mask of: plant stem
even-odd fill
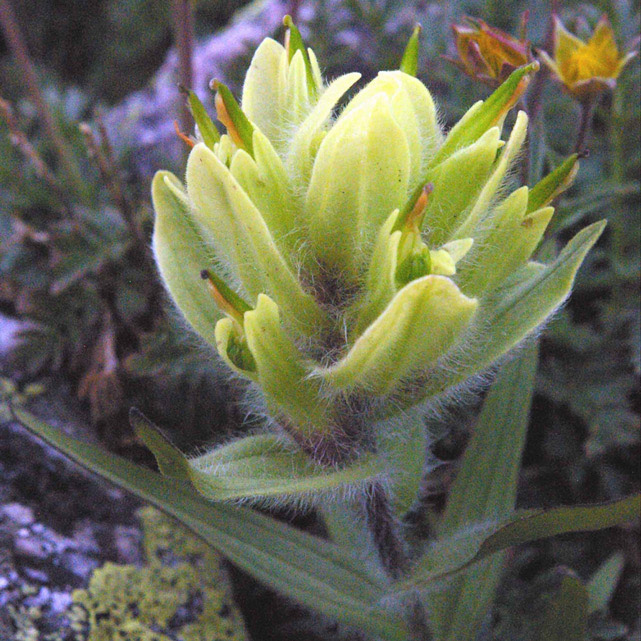
[[[74,190],[79,196],[85,192],[85,184],[77,162],[66,141],[42,93],[34,66],[27,49],[24,37],[20,30],[12,7],[9,0],[0,0],[0,22],[8,45],[16,62],[20,68],[28,93],[38,112],[47,136],[50,140],[56,152],[59,161],[66,175]]]
[[[621,185],[625,182],[625,160],[624,129],[625,125],[624,108],[624,98],[623,85],[619,84],[615,89],[612,99],[611,131],[610,135],[612,154],[611,177],[614,184]],[[615,267],[615,273],[620,262],[624,260],[627,241],[627,233],[625,225],[625,196],[619,196],[616,201],[611,222],[611,254],[616,262]],[[611,307],[616,313],[625,308],[625,287],[623,281],[617,277],[614,281],[611,303]]]
[[[386,491],[380,483],[375,482],[371,487],[370,492],[364,500],[364,509],[367,525],[381,562],[388,575],[394,580],[398,580],[407,573],[410,567],[409,561],[404,548],[404,543]],[[412,595],[405,604],[412,641],[432,641],[423,605],[417,595]]]
[[[189,90],[193,88],[193,57],[194,23],[191,5],[191,0],[172,0],[174,29],[179,62],[179,84]],[[189,132],[193,129],[194,122],[188,107],[181,94],[180,120],[182,131]]]
[[[574,151],[579,154],[584,154],[589,137],[591,126],[596,104],[595,98],[591,98],[581,102],[581,114]]]
[[[147,241],[136,219],[135,211],[126,193],[119,176],[118,168],[114,161],[111,150],[111,146],[107,138],[101,138],[102,146],[98,141],[91,127],[85,123],[80,123],[79,128],[85,139],[89,157],[95,161],[102,179],[123,220],[128,227],[132,237],[136,242],[143,256],[148,254],[148,246]],[[102,127],[101,132],[106,136],[106,131]],[[103,149],[109,150],[105,153]]]
[[[373,483],[369,493],[364,502],[364,509],[368,526],[381,561],[386,571],[392,579],[399,579],[409,568],[408,560],[404,549],[404,545],[398,530],[398,525],[392,511],[387,493],[380,483]]]

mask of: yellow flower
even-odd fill
[[[532,61],[530,42],[523,38],[517,39],[499,29],[492,27],[480,19],[465,17],[466,24],[460,25],[452,25],[456,40],[456,46],[459,59],[446,58],[451,62],[455,64],[470,76],[492,86],[497,86],[506,79],[513,70]]]
[[[612,28],[605,14],[597,25],[587,44],[566,30],[558,17],[554,16],[554,60],[544,51],[540,52],[541,57],[571,95],[579,100],[588,100],[604,90],[613,88],[622,69],[637,52],[633,52],[623,55],[618,49]]]

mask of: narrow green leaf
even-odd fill
[[[381,564],[380,557],[372,542],[371,534],[363,518],[362,509],[359,499],[348,501],[325,502],[320,506],[320,510],[326,530],[331,541],[345,550],[349,550],[362,561],[373,575],[380,576],[384,582],[386,574]]]
[[[316,96],[317,92],[317,87],[308,51],[301,36],[300,32],[289,15],[286,15],[283,20],[283,25],[287,28],[289,33],[288,56],[290,63],[297,51],[300,51],[304,61],[305,66],[308,91],[311,96]]]
[[[187,91],[188,101],[190,109],[204,143],[213,150],[215,145],[220,139],[220,134],[206,110],[203,104],[198,97],[193,91]]]
[[[547,611],[537,636],[537,641],[585,641],[587,636],[588,608],[588,593],[586,587],[576,575],[567,572],[563,577],[559,590],[550,600]]]
[[[501,123],[505,115],[516,103],[527,87],[533,75],[539,68],[539,62],[534,62],[528,65],[516,69],[503,84],[494,91],[485,101],[477,103],[471,108],[451,130],[440,149],[431,162],[431,166],[435,166],[460,149],[473,143],[492,127]]]
[[[619,552],[609,557],[592,576],[587,586],[589,601],[588,611],[591,613],[599,611],[606,611],[616,588],[622,573],[625,563],[624,555]]]
[[[513,546],[561,534],[600,530],[615,526],[638,518],[641,507],[641,494],[636,494],[622,499],[593,505],[565,506],[547,510],[537,509],[517,512],[511,516],[492,523],[469,525],[449,538],[437,541],[417,565],[413,574],[409,579],[398,584],[397,589],[403,591],[415,588],[429,589],[431,584],[455,573],[495,553]]]
[[[134,410],[130,415],[132,426],[136,433],[153,453],[162,473],[173,478],[189,481],[206,498],[214,500],[228,500],[277,496],[299,497],[349,486],[370,479],[383,471],[381,461],[373,455],[360,458],[358,462],[339,469],[328,469],[317,466],[301,451],[289,449],[274,435],[251,436],[220,447],[209,453],[189,459],[182,453],[161,433],[159,429],[139,412]]]
[[[562,163],[533,187],[529,192],[526,214],[533,212],[549,204],[560,194],[570,186],[579,169],[578,154],[572,154]]]
[[[483,542],[479,553],[486,555],[505,548],[561,534],[600,530],[622,524],[639,518],[641,507],[641,494],[637,493],[622,499],[592,505],[566,506],[544,510],[528,510],[514,515],[508,524],[498,530]]]
[[[206,241],[215,247],[221,258],[227,260],[239,277],[252,304],[261,292],[270,295],[299,331],[309,334],[318,332],[320,327],[327,323],[327,317],[311,294],[303,289],[295,271],[277,245],[261,213],[227,168],[214,153],[200,142],[194,148],[190,154],[187,166],[186,177],[192,209],[192,217]]]
[[[400,65],[400,71],[416,77],[418,69],[418,60],[420,44],[419,39],[422,28],[420,24],[416,24],[410,37],[402,58]]]
[[[333,544],[305,533],[250,509],[207,501],[184,482],[157,474],[90,444],[74,439],[22,409],[13,407],[15,419],[36,435],[87,469],[124,488],[175,518],[249,574],[307,606],[340,621],[391,641],[404,641],[407,637],[406,625],[398,613],[385,609],[378,603],[385,587],[381,580],[367,572],[361,561]]]
[[[482,411],[462,460],[461,467],[450,493],[440,529],[442,535],[449,535],[463,527],[468,523],[508,516],[513,512],[516,496],[519,468],[527,430],[528,420],[538,360],[538,344],[530,343],[523,351],[503,365],[485,400]]]
[[[253,158],[253,135],[254,127],[250,122],[231,92],[227,86],[217,80],[212,84],[217,93],[216,100],[216,104],[218,112],[218,118],[226,127],[230,136],[239,147],[244,148]]]
[[[461,468],[451,491],[440,528],[441,536],[448,537],[470,524],[492,519],[505,518],[514,512],[519,468],[527,431],[528,419],[538,359],[538,344],[532,343],[520,354],[503,366],[485,401],[483,409],[463,458]],[[451,582],[443,591],[433,595],[430,601],[431,618],[438,638],[449,641],[473,641],[481,622],[491,604],[502,574],[504,555],[498,554],[476,564]]]

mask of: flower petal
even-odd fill
[[[308,377],[309,370],[300,353],[282,327],[278,306],[267,296],[261,294],[258,298],[256,309],[245,313],[244,328],[248,345],[256,363],[258,381],[269,402],[286,413],[296,428],[305,432],[305,437],[310,436],[309,432],[322,433],[330,427],[325,407],[321,400],[319,382]]]
[[[474,143],[458,151],[430,170],[427,175],[427,181],[434,186],[426,208],[424,227],[431,244],[437,246],[445,242],[464,216],[473,200],[479,193],[487,179],[501,144],[499,127],[493,127]]]
[[[274,40],[267,37],[260,45],[254,55],[246,75],[242,95],[242,108],[247,116],[267,137],[274,145],[278,145],[282,138],[283,118],[286,110],[284,101],[287,78],[287,56],[284,47]]]
[[[512,131],[492,174],[483,187],[467,217],[452,235],[452,239],[456,239],[470,237],[475,238],[478,234],[479,229],[485,225],[490,206],[504,180],[509,168],[522,147],[527,131],[528,118],[525,112],[520,111],[517,116]]]
[[[561,68],[565,62],[570,59],[577,49],[584,47],[585,43],[567,30],[559,18],[555,14],[554,19],[554,57],[557,64]]]
[[[409,146],[411,161],[410,189],[414,189],[420,181],[429,160],[433,157],[442,141],[442,134],[438,125],[435,106],[429,91],[420,80],[400,71],[385,71],[380,73],[350,101],[341,115],[341,118],[378,95],[383,94],[389,97],[391,112],[397,123],[404,131]]]
[[[539,243],[554,212],[553,207],[546,207],[526,215],[528,200],[528,187],[523,187],[514,192],[496,207],[488,219],[486,228],[477,236],[473,249],[459,267],[456,281],[467,295],[480,296],[484,291],[493,289],[526,263]]]

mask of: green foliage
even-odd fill
[[[532,343],[512,362],[506,363],[489,393],[462,462],[458,475],[449,495],[446,510],[439,524],[440,536],[450,536],[471,522],[505,517],[514,511],[515,506],[519,469],[527,431],[529,411],[538,361],[538,344]],[[498,554],[470,568],[440,593],[433,595],[430,601],[435,630],[438,639],[457,641],[473,641],[480,626],[494,598],[494,594],[500,581],[506,555]]]
[[[302,497],[364,482],[384,472],[384,464],[374,456],[370,456],[340,470],[328,470],[316,465],[301,452],[293,449],[281,439],[272,435],[249,436],[219,447],[211,452],[189,459],[169,442],[155,426],[137,411],[132,411],[131,418],[132,426],[139,437],[153,453],[162,474],[191,483],[202,494],[212,500],[225,500],[269,497],[274,496]]]
[[[125,488],[171,515],[246,571],[314,609],[391,641],[407,639],[407,627],[398,611],[382,607],[382,598],[416,588],[425,589],[432,583],[454,574],[491,555],[514,545],[557,534],[607,528],[636,518],[641,506],[641,494],[602,505],[554,508],[550,510],[532,510],[505,518],[493,523],[470,527],[446,541],[438,543],[421,559],[408,580],[390,586],[386,580],[368,570],[351,551],[302,532],[250,509],[206,501],[189,486],[179,479],[159,475],[103,450],[68,436],[22,409],[14,408],[13,413],[16,419],[35,434],[88,469]]]
[[[378,601],[385,595],[385,580],[367,571],[359,560],[348,552],[324,540],[307,534],[251,509],[207,501],[190,486],[179,480],[161,476],[101,449],[69,437],[57,429],[19,408],[14,408],[15,417],[40,437],[90,470],[123,487],[177,519],[193,532],[221,552],[234,563],[254,576],[314,609],[350,625],[356,625],[393,641],[406,639],[406,629],[398,613],[381,608]]]

